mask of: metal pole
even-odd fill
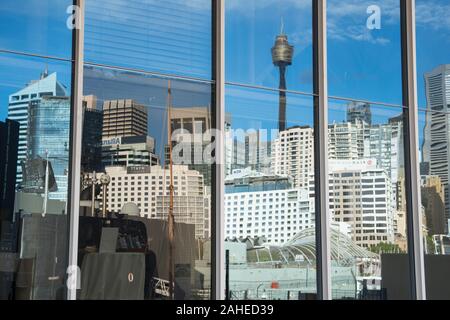
[[[174,255],[175,251],[174,234],[174,215],[173,211],[174,207],[174,195],[173,174],[172,151],[172,141],[171,137],[172,133],[171,126],[171,83],[169,79],[168,84],[168,95],[167,99],[168,115],[168,134],[169,156],[170,183],[169,188],[170,196],[169,200],[168,221],[168,227],[169,249],[169,295],[171,299],[174,299]]]
[[[92,175],[91,184],[92,188],[91,193],[91,216],[94,217],[95,215],[95,190],[97,181],[96,178],[96,172],[94,171]]]

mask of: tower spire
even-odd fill
[[[279,131],[283,131],[286,130],[286,78],[285,76],[287,67],[292,64],[292,60],[294,49],[294,47],[289,44],[287,37],[284,32],[284,21],[282,16],[281,19],[281,26],[280,35],[276,36],[275,43],[271,50],[273,63],[275,66],[279,68],[279,72],[280,76],[279,83]]]

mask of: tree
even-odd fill
[[[379,244],[370,246],[369,251],[379,254],[384,253],[406,253],[396,244],[381,242]]]

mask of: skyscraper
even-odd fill
[[[68,180],[69,154],[70,124],[70,97],[45,96],[38,102],[30,102],[28,121],[27,160],[32,160],[40,158],[47,159],[51,164],[54,174],[56,182],[57,190],[49,193],[49,199],[67,200]]]
[[[308,188],[310,176],[314,169],[313,159],[314,155],[314,136],[312,127],[304,126],[306,127],[293,127],[281,132],[280,133],[278,138],[273,142],[272,149],[271,166],[273,173],[280,175],[285,175],[290,176],[293,180],[294,187],[299,188]]]
[[[335,222],[342,223],[348,223],[350,226],[352,240],[357,244],[366,248],[381,242],[394,243],[394,209],[395,205],[393,201],[391,180],[384,169],[377,168],[376,159],[365,159],[363,160],[330,160],[329,164],[330,170],[330,190],[332,195],[330,198],[330,205],[333,209],[333,217]]]
[[[137,103],[137,102],[131,99],[122,99],[118,100],[112,100],[104,101],[103,106],[103,129],[102,138],[104,139],[116,137],[137,136],[147,135],[148,128],[148,115],[146,107]]]
[[[231,132],[229,131],[225,133],[226,137],[225,144],[226,142],[226,174],[231,174],[233,170],[237,169],[250,168],[259,172],[264,172],[268,173],[270,171],[271,163],[271,142],[264,130],[259,130],[250,129],[246,131],[240,129]]]
[[[17,179],[16,183],[19,184],[22,182],[22,171],[21,162],[25,161],[27,152],[28,119],[28,110],[31,103],[37,103],[45,96],[67,96],[66,87],[57,80],[57,73],[53,73],[49,75],[46,69],[41,75],[39,80],[33,80],[24,88],[14,93],[9,96],[8,117],[10,120],[14,120],[20,123],[19,142],[17,172]]]
[[[274,46],[271,51],[272,55],[273,64],[279,68],[280,77],[279,84],[279,131],[284,131],[286,128],[286,80],[285,75],[287,66],[292,65],[292,60],[294,49],[294,47],[289,44],[287,36],[284,32],[284,26],[282,21],[281,28],[281,32],[276,38]]]
[[[422,204],[424,208],[426,220],[426,224],[428,231],[428,235],[445,234],[445,216],[444,197],[444,193],[440,177],[434,176],[426,176],[421,178],[421,194]]]
[[[20,124],[18,122],[7,119],[5,122],[0,122],[0,154],[2,155],[0,158],[0,220],[12,220],[14,209],[15,188],[16,180],[17,156],[18,149],[19,131]]]
[[[370,104],[352,101],[348,104],[347,109],[347,122],[355,123],[357,119],[358,120],[362,121],[369,125],[373,124],[372,123],[372,116],[370,106],[371,108]]]
[[[205,186],[211,186],[211,165],[204,161],[203,157],[205,149],[211,142],[211,134],[209,130],[211,129],[211,118],[210,109],[206,107],[188,107],[186,108],[173,108],[171,111],[171,120],[170,118],[173,151],[172,155],[174,164],[181,164],[188,165],[190,170],[196,170],[202,174],[204,178]],[[165,164],[168,165],[169,155],[169,145],[165,146]]]
[[[103,169],[101,161],[102,157],[102,135],[103,115],[102,111],[96,109],[97,101],[96,97],[92,95],[83,97],[83,129],[82,146],[81,169],[82,172],[90,172],[95,171],[99,172]]]
[[[246,133],[245,140],[245,158],[246,166],[249,166],[253,169],[260,172],[270,172],[271,152],[271,143],[266,135],[265,137],[261,130],[254,130]]]
[[[369,143],[370,127],[365,123],[356,119],[354,123],[348,122],[336,123],[329,125],[329,159],[361,159],[369,155]]]
[[[403,141],[402,128],[402,122],[391,122],[388,124],[380,124],[372,125],[369,130],[370,134],[370,150],[369,157],[377,160],[377,167],[385,170],[390,177],[393,184],[397,182],[399,171],[403,165],[402,145]]]
[[[450,170],[450,139],[450,64],[442,65],[425,74],[425,78],[427,105],[428,114],[426,119],[428,128],[425,132],[430,134],[425,138],[424,150],[429,150],[429,167],[429,174],[433,176],[439,176],[444,187],[445,205],[447,219],[450,218],[449,180]]]

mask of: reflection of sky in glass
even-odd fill
[[[151,0],[141,1],[119,0],[86,0],[85,27],[85,60],[89,62],[140,69],[158,72],[211,79],[211,47],[212,43],[211,32],[211,0],[167,0],[163,1]]]
[[[277,68],[273,66],[271,51],[275,41],[275,37],[281,32],[282,23],[289,42],[294,47],[294,53],[292,65],[287,68],[286,80],[288,89],[307,92],[312,92],[312,15],[311,0],[287,1],[271,1],[251,0],[247,1],[229,0],[226,4],[226,80],[230,82],[237,82],[264,86],[274,88],[278,88],[279,77]]]
[[[400,20],[400,11],[399,0],[350,0],[346,1],[328,0],[328,65],[329,95],[338,96],[381,102],[392,103],[402,105],[401,61]],[[381,11],[381,22],[380,29],[369,29],[366,24],[371,14],[367,13],[368,6],[377,5]]]
[[[450,64],[450,21],[449,17],[450,7],[450,2],[447,0],[416,0],[416,19],[417,27],[416,31],[417,43],[417,66],[418,80],[419,106],[426,109],[426,102],[424,74],[443,64]]]
[[[66,12],[67,8],[73,4],[73,0],[0,0],[0,49],[4,49],[65,58],[70,59],[72,54],[72,30],[68,29],[66,21],[69,16]]]
[[[68,92],[70,93],[71,74],[71,63],[46,59],[26,57],[12,54],[4,54],[0,53],[0,121],[7,117],[8,109],[8,96],[26,87],[27,84],[32,80],[38,80],[42,72],[48,67],[49,73],[56,72],[58,81],[59,81],[68,88]]]
[[[97,62],[205,78],[211,78],[211,7],[209,0],[131,1],[120,0],[108,1],[87,0],[86,29],[86,59]],[[398,0],[379,0],[375,1],[357,0],[330,0],[328,4],[329,70],[330,94],[378,101],[399,103],[401,99],[400,80],[399,17]],[[285,31],[295,48],[294,64],[287,71],[287,85],[289,89],[310,92],[312,87],[311,0],[285,0],[282,7],[279,1],[269,0],[247,1],[227,0],[226,41],[226,70],[227,81],[250,83],[272,87],[278,87],[278,72],[272,63],[270,51],[276,34],[280,32],[281,17],[284,21]],[[2,0],[0,4],[0,48],[52,55],[70,58],[71,46],[71,32],[66,26],[68,0],[30,0],[18,2],[14,0]],[[441,64],[450,63],[450,23],[447,14],[450,10],[450,3],[445,0],[417,0],[417,54],[419,103],[422,108],[426,105],[423,74]],[[45,67],[45,63],[34,59],[2,55],[0,61],[0,120],[6,117],[8,95],[23,87],[29,80],[36,79]],[[250,113],[256,113],[263,100],[256,96],[245,103],[234,98],[236,92],[229,92],[227,96],[227,109],[234,110],[248,109]],[[382,29],[369,32],[365,26],[368,15],[366,11],[368,4],[378,4],[382,10]],[[58,78],[67,86],[70,81],[70,68],[48,60],[49,71],[58,71]],[[301,112],[296,112],[298,103],[288,94],[288,120],[312,121]],[[277,95],[271,92],[272,99],[270,117],[277,118]]]

